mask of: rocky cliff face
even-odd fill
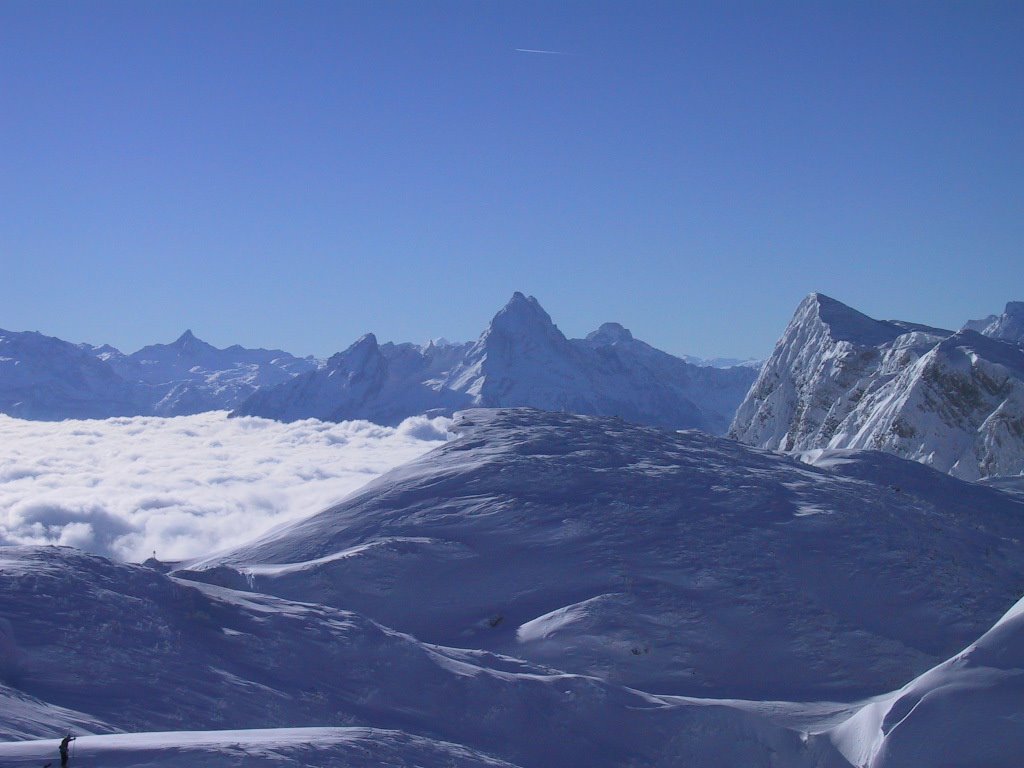
[[[879,449],[922,462],[966,479],[1024,472],[1024,399],[1024,352],[1018,344],[998,338],[997,333],[1012,334],[1013,318],[1011,311],[985,325],[992,338],[967,329],[958,333],[897,321],[876,321],[822,294],[812,294],[803,301],[740,408],[729,434],[747,444],[785,451],[855,448]]]

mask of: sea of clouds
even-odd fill
[[[331,423],[309,420],[286,424],[258,418],[228,418],[224,412],[173,418],[144,417],[54,422],[23,421],[0,415],[0,544],[64,544],[123,560],[140,561],[155,555],[162,560],[184,560],[239,544],[275,525],[320,511],[389,469],[418,456],[448,439],[449,419],[410,418],[394,429],[360,421]]]

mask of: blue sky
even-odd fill
[[[803,294],[820,290],[875,316],[954,326],[1024,297],[1024,3],[517,2],[3,2],[0,8],[0,326],[133,349],[173,338],[187,327],[219,347],[238,342],[326,356],[370,330],[383,340],[473,339],[516,289],[536,296],[567,335],[579,336],[612,319],[671,353],[766,356]],[[525,53],[516,48],[554,50],[566,55]]]

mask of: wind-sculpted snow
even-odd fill
[[[729,434],[746,443],[782,451],[854,448],[877,449],[922,462],[965,479],[1024,473],[1024,349],[1012,339],[1019,303],[1011,303],[1001,318],[970,323],[990,337],[968,329],[955,333],[900,322],[872,320],[830,298],[813,293],[801,304],[736,415]]]
[[[633,422],[674,428],[695,427],[722,434],[756,373],[749,367],[720,368],[695,366],[637,340],[623,327],[610,322],[584,339],[567,339],[535,299],[516,293],[475,343],[456,345],[379,344],[373,334],[366,334],[345,351],[332,357],[323,369],[307,373],[278,386],[257,392],[234,412],[238,415],[255,415],[287,421],[309,417],[332,420],[359,418],[390,425],[417,413],[451,413],[466,407],[529,406],[554,411],[618,416]]]
[[[662,693],[769,698],[857,697],[891,690],[970,643],[1019,597],[1024,580],[1024,503],[1019,497],[963,482],[882,453],[850,454],[831,472],[698,432],[675,433],[634,426],[618,420],[516,410],[468,411],[455,426],[461,437],[382,477],[331,509],[196,566],[191,577],[354,609],[423,640],[482,648]]]
[[[102,420],[50,422],[23,421],[0,416],[0,543],[60,543],[123,559],[141,561],[156,552],[160,558],[172,560],[198,556],[239,543],[276,524],[310,514],[334,502],[382,472],[444,441],[447,419],[412,418],[394,429],[363,422],[327,423],[310,420],[287,425],[258,418],[228,419],[223,412],[168,419],[143,417]]]
[[[859,713],[830,732],[831,739],[852,764],[869,768],[917,768],[921,766],[1017,766],[1024,751],[1024,598],[1003,616],[995,626],[957,655],[915,679],[900,690],[867,705]]]

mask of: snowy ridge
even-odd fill
[[[1001,320],[987,324],[991,338],[967,329],[957,333],[894,321],[875,321],[828,297],[813,293],[803,301],[738,411],[728,434],[743,442],[780,451],[855,448],[877,449],[922,462],[965,479],[1024,473],[1024,352],[1018,344],[996,338],[997,329],[1012,328],[1012,302]]]
[[[0,412],[24,419],[99,418],[134,414],[144,408],[151,395],[145,388],[133,385],[120,378],[107,363],[75,345],[34,332],[13,332],[0,330]]]
[[[249,546],[196,563],[182,576],[355,609],[384,624],[443,645],[464,644],[661,693],[759,698],[853,697],[884,692],[944,659],[982,633],[1018,596],[1024,558],[1012,541],[1024,537],[1024,507],[1018,498],[949,478],[916,464],[873,452],[847,460],[870,471],[858,477],[850,467],[825,471],[698,432],[675,434],[608,419],[516,410],[468,411],[457,425],[463,436],[383,476],[332,509],[273,532]]]
[[[722,369],[692,365],[637,340],[619,324],[608,323],[584,339],[567,339],[536,300],[517,292],[475,343],[456,345],[379,345],[372,333],[364,336],[343,353],[333,356],[322,370],[310,372],[277,387],[258,392],[233,412],[288,421],[304,418],[339,420],[361,418],[389,425],[418,413],[447,414],[468,407],[528,406],[554,411],[617,416],[638,423],[677,428],[696,427],[717,433],[725,432],[733,412],[756,374],[748,367]]]

